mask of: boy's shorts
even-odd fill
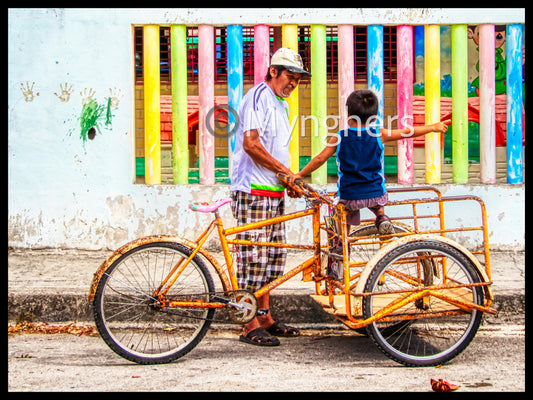
[[[339,202],[345,205],[346,211],[347,224],[352,225],[360,225],[360,209],[367,208],[371,208],[377,206],[385,206],[388,201],[388,193],[386,192],[381,196],[373,198],[356,200],[348,200],[340,199]]]

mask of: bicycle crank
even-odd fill
[[[256,316],[258,309],[258,305],[257,298],[252,293],[245,290],[237,290],[232,292],[227,298],[222,298],[215,296],[213,300],[225,302],[230,307],[227,307],[230,317],[234,322],[244,324],[249,322]]]

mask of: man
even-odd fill
[[[291,130],[288,117],[288,106],[284,99],[288,97],[297,86],[304,75],[311,75],[304,68],[300,55],[289,48],[279,48],[272,57],[265,81],[251,88],[242,100],[239,110],[239,125],[237,130],[231,181],[232,211],[239,225],[284,215],[284,189],[276,174],[280,172],[293,178],[294,174],[289,169],[289,144],[291,136]],[[239,246],[237,262],[237,278],[240,288],[254,292],[275,279],[283,273],[287,249],[273,247]],[[261,346],[277,346],[281,342],[274,336],[299,336],[299,330],[274,320],[269,311],[269,295],[267,294],[258,299],[259,307],[264,313],[243,326],[243,332],[239,339],[244,342]],[[259,242],[285,242],[285,226],[281,223],[242,233],[237,238]],[[298,195],[288,189],[287,193],[291,198]]]

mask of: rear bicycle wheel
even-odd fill
[[[363,318],[368,319],[393,301],[412,294],[426,286],[441,287],[436,292],[449,298],[480,305],[484,305],[483,290],[480,286],[463,287],[458,286],[481,282],[479,275],[470,260],[462,253],[448,244],[435,241],[416,241],[401,245],[386,254],[376,265],[369,277],[364,289],[366,293],[376,293],[363,299]],[[394,312],[393,319],[411,318],[411,324],[398,324],[395,329],[379,330],[379,320],[367,326],[368,334],[385,355],[394,360],[407,366],[431,366],[443,364],[451,360],[467,348],[474,337],[481,323],[482,312],[474,309],[470,312],[464,311],[453,302],[431,295],[408,303]],[[421,260],[429,258],[436,264],[440,271],[434,276],[431,284],[426,283],[421,273]]]
[[[160,303],[153,295],[172,269],[181,261],[188,258],[193,250],[178,243],[166,242],[154,242],[135,247],[121,256],[108,268],[99,281],[93,304],[93,310],[96,326],[102,338],[110,348],[123,358],[141,364],[158,364],[171,362],[183,356],[193,349],[206,334],[214,314],[214,309],[200,308],[173,308],[159,307]],[[209,301],[210,293],[214,293],[214,285],[210,274],[199,256],[194,256],[164,298],[171,299],[193,301],[198,300]]]

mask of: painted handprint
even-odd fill
[[[110,107],[115,108],[117,108],[120,102],[120,101],[124,96],[120,89],[119,89],[115,86],[113,89],[109,88],[111,102],[110,103]],[[108,101],[108,97],[104,97],[105,100]]]
[[[34,97],[39,96],[39,93],[33,94],[33,89],[35,82],[32,82],[31,87],[28,81],[26,81],[26,85],[25,87],[23,83],[21,83],[21,90],[23,95],[26,102],[31,102],[36,98]]]
[[[59,95],[56,93],[54,93],[59,99],[62,102],[68,102],[70,98],[71,93],[73,92],[72,85],[68,86],[68,84],[69,83],[65,82],[65,85],[60,84],[61,94]]]
[[[93,100],[93,97],[95,93],[95,90],[91,88],[84,88],[84,90],[79,92],[82,97],[82,106],[85,105],[88,101]]]

